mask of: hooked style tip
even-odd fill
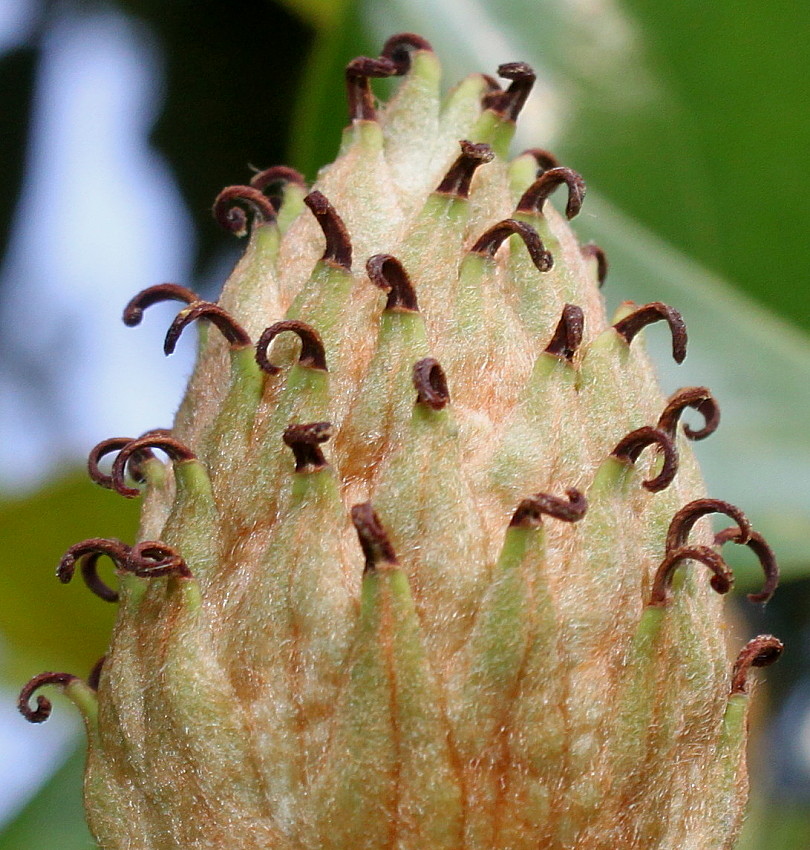
[[[541,238],[535,229],[526,223],[513,219],[505,219],[491,227],[481,235],[469,251],[485,257],[494,258],[499,248],[508,237],[516,235],[522,239],[535,266],[540,272],[547,272],[553,267],[553,258],[551,253],[546,250]]]
[[[291,167],[279,165],[256,172],[250,180],[250,186],[262,192],[266,193],[276,213],[280,210],[283,196],[283,187],[287,184],[294,184],[306,191],[307,185],[304,175]],[[272,191],[267,193],[268,188]]]
[[[369,258],[366,264],[367,273],[372,283],[389,294],[385,308],[386,311],[419,312],[417,297],[409,276],[399,260],[391,254],[377,254]]]
[[[765,579],[761,592],[748,594],[747,597],[751,602],[765,604],[771,599],[779,584],[779,569],[774,552],[765,540],[762,535],[755,531],[750,531],[750,536],[744,544],[753,551],[759,561],[764,573]],[[737,543],[741,542],[742,532],[737,528],[732,527],[719,532],[715,537],[715,545],[721,546],[730,541]]]
[[[498,67],[497,72],[500,77],[511,81],[510,85],[505,92],[499,88],[486,94],[483,99],[484,108],[492,110],[504,120],[513,122],[517,120],[533,87],[536,77],[534,70],[526,62],[513,62],[503,64]]]
[[[395,75],[400,76],[404,75],[410,70],[412,61],[412,54],[417,51],[433,52],[433,48],[427,40],[417,34],[406,32],[393,35],[387,39],[381,51],[381,58],[392,61],[396,67]]]
[[[30,704],[30,699],[39,688],[49,685],[56,685],[64,688],[72,682],[78,681],[78,677],[72,674],[56,672],[44,672],[34,677],[22,687],[18,700],[18,709],[29,723],[41,723],[48,719],[52,711],[52,702],[42,695],[37,696],[37,708],[33,709]]]
[[[391,59],[383,57],[378,59],[367,57],[359,57],[348,63],[345,74],[349,116],[350,121],[375,121],[377,117],[374,98],[369,82],[370,78],[384,78],[400,74],[401,64]]]
[[[652,479],[643,481],[641,485],[651,492],[657,492],[663,490],[671,484],[678,469],[678,458],[674,444],[668,434],[656,428],[645,426],[634,431],[625,436],[616,447],[611,454],[618,459],[634,464],[643,450],[649,446],[657,444],[664,456],[663,466],[659,474]]]
[[[690,534],[696,522],[701,518],[710,514],[717,513],[724,514],[737,523],[739,531],[739,538],[736,542],[747,543],[752,533],[751,524],[745,515],[740,509],[725,501],[714,499],[705,498],[691,501],[685,505],[673,516],[668,529],[665,546],[667,552],[673,551],[686,545]]]
[[[356,530],[365,559],[364,573],[376,570],[380,566],[386,564],[393,566],[398,565],[398,561],[388,536],[370,502],[366,502],[352,507],[351,512],[351,518]]]
[[[206,319],[215,325],[221,332],[233,350],[251,346],[252,342],[248,334],[234,318],[220,306],[211,302],[198,301],[178,313],[169,328],[164,341],[164,352],[167,357],[172,354],[183,331],[190,323],[199,319]]]
[[[143,541],[132,547],[126,566],[127,570],[142,578],[154,578],[171,574],[179,578],[188,579],[193,578],[192,574],[178,550],[174,547],[159,541]]]
[[[639,308],[613,325],[617,333],[624,338],[629,345],[638,332],[648,325],[663,320],[667,322],[670,328],[672,336],[672,356],[676,363],[681,364],[686,357],[687,337],[687,331],[682,316],[679,311],[661,302],[652,302]]]
[[[544,352],[571,362],[582,341],[584,329],[584,314],[582,309],[576,305],[566,304],[563,309],[562,314],[551,340]]]
[[[516,209],[518,213],[541,215],[546,200],[558,187],[564,184],[568,186],[568,197],[565,212],[567,219],[571,220],[580,212],[586,192],[586,185],[581,175],[569,168],[563,167],[555,167],[544,172],[524,193],[519,201]]]
[[[298,360],[298,365],[326,372],[327,368],[324,345],[319,334],[311,325],[297,320],[283,320],[272,325],[263,331],[256,345],[256,362],[263,371],[271,375],[277,375],[283,370],[269,361],[268,353],[269,345],[280,334],[287,331],[294,332],[299,338],[301,342],[301,349]]]
[[[328,466],[320,447],[333,436],[333,428],[331,422],[317,422],[305,424],[294,424],[287,427],[283,434],[283,442],[292,449],[295,461],[295,472],[300,473],[317,471]]]
[[[571,523],[579,521],[585,516],[588,504],[585,495],[574,487],[566,490],[567,500],[545,493],[538,493],[520,502],[510,522],[510,527],[529,528],[539,527],[542,523],[542,514],[547,515],[559,520]]]
[[[710,584],[715,591],[720,594],[728,593],[733,585],[733,575],[729,567],[718,553],[706,546],[685,546],[674,550],[667,552],[657,571],[653,580],[650,598],[648,605],[655,607],[665,607],[672,598],[671,586],[675,571],[683,562],[691,560],[698,561],[708,568],[712,573]]]
[[[720,411],[718,403],[710,391],[704,387],[691,387],[678,390],[670,398],[657,423],[657,427],[667,433],[674,439],[676,435],[677,426],[682,414],[687,408],[691,408],[699,412],[704,418],[704,425],[701,429],[695,430],[688,425],[684,425],[684,434],[691,440],[702,440],[709,436],[717,430],[720,422]]]
[[[268,198],[258,189],[251,186],[235,185],[227,187],[221,191],[215,200],[212,210],[213,216],[220,226],[238,236],[245,236],[248,231],[248,213],[252,214],[254,223],[262,224],[276,219],[276,209]]]
[[[581,253],[584,258],[589,259],[595,259],[597,268],[597,279],[599,288],[602,288],[605,282],[609,268],[609,264],[605,253],[603,249],[594,243],[589,243],[581,247]]]
[[[476,144],[463,139],[460,143],[462,153],[455,161],[441,182],[434,191],[439,194],[444,194],[459,199],[468,199],[472,179],[479,166],[491,162],[494,157],[494,153],[489,145],[484,143]]]
[[[76,564],[79,564],[83,579],[90,590],[102,599],[109,602],[117,602],[119,597],[117,592],[104,583],[98,575],[97,567],[99,559],[104,556],[110,558],[118,569],[125,569],[130,550],[127,545],[116,539],[91,538],[72,545],[63,556],[57,568],[56,575],[62,583],[69,583],[74,575]]]
[[[438,361],[433,358],[429,357],[422,359],[415,363],[413,370],[413,383],[417,393],[416,403],[426,405],[435,410],[443,409],[448,403],[450,399],[445,373]]]
[[[730,694],[745,694],[748,690],[748,676],[752,667],[762,667],[769,666],[777,661],[783,653],[784,645],[780,640],[772,635],[759,635],[748,642],[739,653],[733,668]]]
[[[123,312],[123,323],[131,328],[139,325],[143,317],[143,310],[157,303],[173,300],[183,302],[187,304],[192,304],[201,299],[190,289],[182,285],[171,283],[162,283],[147,288],[136,294],[128,303]]]
[[[321,259],[325,262],[329,262],[349,272],[351,271],[352,257],[352,246],[351,239],[345,224],[326,197],[319,190],[314,190],[304,198],[304,202],[314,215],[324,235],[326,242],[325,249]]]
[[[554,168],[559,168],[561,164],[556,156],[546,149],[534,147],[522,151],[521,156],[532,156],[535,160],[538,166],[538,170],[535,176],[539,177],[545,172]]]
[[[120,450],[113,464],[111,479],[113,483],[113,489],[120,494],[128,498],[134,498],[141,494],[137,488],[127,488],[125,481],[127,466],[132,458],[146,449],[157,449],[166,453],[173,462],[187,461],[196,459],[196,455],[180,442],[168,436],[150,435],[130,442]]]

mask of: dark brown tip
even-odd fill
[[[366,265],[367,274],[372,283],[388,293],[388,297],[385,310],[389,311],[410,312],[418,312],[419,308],[415,291],[408,275],[401,263],[397,258],[389,254],[377,254],[369,258]]]
[[[641,485],[651,492],[657,492],[669,486],[678,470],[678,457],[672,440],[666,433],[656,428],[645,426],[630,433],[622,439],[611,454],[618,459],[635,463],[643,450],[651,445],[658,445],[663,454],[663,466],[660,472],[655,478],[643,481]]]
[[[103,582],[98,575],[97,566],[99,559],[104,556],[110,558],[118,569],[124,569],[131,550],[127,545],[116,539],[91,538],[72,545],[63,556],[57,568],[56,575],[62,583],[69,583],[73,577],[77,563],[79,564],[83,579],[90,590],[102,599],[109,602],[118,602],[119,594]]]
[[[490,92],[483,97],[483,106],[499,115],[503,120],[516,121],[533,87],[536,76],[531,66],[523,62],[513,62],[500,65],[497,70],[499,77],[512,81],[506,91],[497,90]]]
[[[299,338],[301,342],[301,349],[298,360],[298,365],[326,372],[327,366],[324,347],[321,337],[313,327],[301,321],[295,320],[283,320],[272,325],[264,330],[259,339],[256,346],[256,362],[263,371],[271,375],[278,375],[283,369],[270,363],[268,357],[268,349],[271,342],[280,334],[287,331],[294,332]]]
[[[782,655],[785,645],[777,638],[771,635],[759,635],[748,642],[739,653],[733,668],[730,694],[746,694],[748,689],[748,675],[752,667],[766,667],[776,662]]]
[[[187,579],[193,578],[191,572],[177,549],[160,541],[143,541],[132,547],[126,566],[127,570],[142,578],[154,578],[171,574],[177,577]]]
[[[296,473],[313,472],[322,469],[328,466],[319,445],[324,443],[333,436],[333,428],[330,422],[317,422],[305,424],[294,424],[287,427],[283,433],[283,442],[292,449],[295,461],[295,469]]]
[[[164,353],[168,356],[174,352],[177,342],[183,331],[190,323],[199,319],[204,319],[214,324],[221,332],[229,344],[232,350],[247,348],[253,344],[247,332],[236,321],[232,316],[219,306],[211,302],[199,301],[179,312],[168,329],[164,342]]]
[[[360,544],[365,557],[365,563],[364,572],[374,571],[382,564],[397,565],[398,561],[386,532],[370,502],[354,505],[351,510],[351,518],[357,532]]]
[[[683,412],[689,407],[697,411],[704,417],[704,425],[701,429],[695,430],[688,425],[684,425],[684,433],[690,440],[703,440],[717,430],[720,420],[720,410],[716,400],[708,389],[704,387],[690,387],[678,390],[669,399],[665,408],[658,421],[657,427],[667,433],[674,439],[676,435],[677,425]]]
[[[432,52],[433,48],[427,40],[416,34],[406,32],[393,35],[385,42],[381,52],[381,58],[392,61],[396,67],[395,75],[402,76],[410,70],[413,51],[427,51]]]
[[[597,280],[600,288],[604,285],[609,268],[609,264],[605,253],[603,249],[594,243],[589,243],[581,247],[582,256],[587,259],[595,259],[597,266]]]
[[[752,602],[765,604],[771,599],[779,584],[779,569],[774,552],[762,536],[757,531],[751,531],[749,539],[745,543],[754,553],[758,559],[763,570],[765,579],[762,589],[759,593],[748,594],[747,598]],[[738,528],[731,527],[719,532],[715,537],[715,544],[721,546],[730,541],[739,542],[742,534]]]
[[[740,509],[729,503],[721,500],[705,498],[691,501],[685,505],[673,516],[668,529],[665,547],[667,552],[679,549],[686,545],[690,534],[695,524],[700,518],[715,513],[724,514],[738,524],[740,538],[736,542],[747,543],[752,533],[750,522]]]
[[[87,467],[89,477],[97,484],[107,489],[115,489],[111,476],[102,472],[99,465],[101,460],[107,455],[118,451],[131,442],[134,438],[128,437],[126,438],[111,438],[103,440],[91,449],[88,458]],[[143,483],[145,479],[141,465],[155,456],[147,449],[130,463],[129,472],[133,479],[139,483]],[[164,429],[155,429],[140,436],[171,436],[171,431]]]
[[[560,163],[557,157],[548,150],[540,148],[530,148],[522,151],[521,156],[532,156],[536,161],[538,168],[536,177],[540,177],[545,172],[554,168],[560,167]]]
[[[167,301],[179,301],[191,304],[201,299],[193,291],[182,285],[170,283],[163,283],[146,288],[134,296],[125,307],[123,314],[123,321],[126,326],[133,327],[139,325],[143,317],[143,310],[155,304]]]
[[[494,154],[490,146],[484,143],[476,144],[463,139],[460,143],[462,153],[455,161],[434,192],[457,198],[464,199],[468,198],[472,179],[477,168],[493,159]]]
[[[103,668],[106,661],[106,655],[104,655],[96,662],[88,675],[86,682],[89,687],[95,691],[98,691],[100,683],[100,679]]]
[[[315,217],[324,235],[326,242],[325,250],[322,256],[322,261],[331,263],[351,272],[352,256],[352,246],[351,239],[345,224],[326,197],[319,190],[314,190],[305,197],[304,201]]]
[[[450,399],[445,372],[436,359],[430,357],[419,360],[413,367],[413,383],[417,393],[416,403],[426,405],[435,410],[443,409]]]
[[[582,341],[584,326],[584,314],[581,308],[572,304],[566,304],[563,309],[561,317],[557,325],[553,337],[544,352],[561,358],[571,362]]]
[[[713,589],[720,594],[724,594],[730,591],[733,585],[733,575],[730,569],[719,554],[710,548],[702,546],[691,547],[685,546],[667,553],[659,567],[654,578],[649,602],[650,606],[661,607],[666,606],[671,598],[671,584],[676,569],[685,561],[692,560],[700,562],[713,573],[710,583]]]
[[[582,177],[576,172],[569,168],[563,167],[555,167],[544,172],[524,193],[518,203],[516,211],[520,213],[541,214],[546,200],[558,187],[564,184],[568,186],[568,196],[565,213],[568,220],[572,219],[580,212],[586,192],[586,186]]]
[[[584,494],[574,488],[566,490],[567,500],[544,493],[538,493],[520,502],[510,522],[510,527],[531,528],[540,526],[543,514],[570,523],[579,521],[585,516],[587,509],[587,500]]]
[[[661,302],[652,302],[639,308],[613,325],[614,329],[630,344],[637,333],[650,324],[663,320],[667,322],[670,328],[672,336],[672,354],[675,362],[680,364],[685,359],[687,343],[687,332],[685,324],[679,311]]]
[[[128,498],[134,498],[141,494],[137,488],[128,488],[125,483],[125,477],[128,464],[133,457],[147,449],[159,449],[168,455],[172,462],[188,461],[196,459],[196,455],[179,441],[167,436],[147,436],[130,442],[120,450],[113,464],[111,479],[115,491]]]
[[[306,191],[307,185],[305,178],[299,171],[287,166],[277,165],[257,172],[250,180],[250,186],[266,194],[277,214],[281,206],[283,195],[283,187],[288,184],[294,184]]]
[[[494,258],[499,248],[508,237],[516,235],[522,239],[536,268],[541,272],[548,272],[553,266],[553,257],[546,249],[537,231],[528,224],[512,219],[506,219],[492,226],[480,236],[469,251],[485,257]]]
[[[49,685],[56,685],[62,688],[79,679],[75,675],[55,672],[44,672],[32,678],[21,690],[18,701],[18,709],[25,719],[31,723],[41,723],[48,719],[52,710],[52,702],[42,695],[37,696],[37,709],[31,709],[30,699],[39,688]]]
[[[248,231],[248,213],[252,214],[254,223],[261,224],[275,220],[276,211],[270,200],[258,189],[251,186],[235,185],[223,189],[216,198],[212,210],[215,219],[222,227],[238,236],[245,236]]]
[[[350,121],[376,121],[375,99],[370,86],[369,78],[381,78],[399,75],[401,66],[397,62],[387,58],[376,59],[368,57],[358,57],[348,64],[345,72],[349,117]]]

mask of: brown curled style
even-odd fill
[[[686,326],[679,311],[661,302],[652,302],[639,308],[614,324],[613,328],[629,345],[637,334],[648,325],[660,321],[666,321],[670,328],[672,336],[672,356],[676,363],[681,364],[686,357],[687,339],[687,333]]]
[[[352,262],[352,242],[348,231],[343,221],[326,197],[319,190],[314,190],[304,198],[304,202],[313,214],[323,233],[326,243],[324,252],[320,261],[331,263],[350,273]]]
[[[483,99],[483,108],[492,110],[504,120],[513,122],[517,120],[534,85],[537,76],[531,66],[524,62],[512,62],[503,64],[498,67],[497,72],[500,77],[511,81],[509,87],[504,91],[499,88],[488,92]]]
[[[283,187],[289,184],[298,186],[303,190],[307,190],[307,184],[304,175],[289,166],[277,165],[257,172],[250,178],[250,186],[267,195],[276,213],[280,210],[283,194]],[[267,192],[268,188],[273,191]]]
[[[776,662],[781,656],[784,650],[784,645],[782,641],[772,635],[759,635],[748,642],[739,653],[733,667],[731,681],[730,695],[748,693],[748,677],[752,667],[766,667]]]
[[[377,116],[374,96],[370,86],[369,78],[383,78],[399,75],[401,64],[389,58],[382,58],[358,57],[346,65],[345,75],[349,116],[349,121],[376,121]]]
[[[591,259],[596,260],[597,272],[597,281],[600,289],[603,287],[609,270],[609,264],[604,250],[596,244],[591,242],[581,247],[581,254],[586,260]]]
[[[677,432],[677,425],[684,411],[688,408],[692,408],[701,414],[704,419],[704,426],[697,430],[691,428],[688,424],[684,424],[683,430],[687,438],[694,441],[705,439],[717,430],[720,422],[720,411],[719,406],[709,389],[702,387],[689,387],[678,390],[670,397],[664,410],[658,420],[657,427],[667,433],[674,438]]]
[[[536,177],[540,177],[545,172],[554,168],[558,168],[561,164],[556,156],[546,149],[534,147],[524,150],[520,156],[532,156],[537,164],[537,170]]]
[[[258,365],[266,374],[277,375],[282,372],[281,368],[269,362],[268,351],[271,342],[280,334],[286,332],[294,332],[299,338],[302,343],[297,365],[326,372],[327,368],[324,345],[318,332],[310,325],[298,320],[284,320],[271,325],[263,331],[256,345],[256,353],[255,358]]]
[[[242,327],[229,313],[213,302],[199,301],[179,312],[168,329],[164,342],[164,353],[167,357],[174,352],[178,341],[184,329],[191,323],[200,319],[204,319],[214,324],[223,335],[233,351],[249,347],[253,344],[250,337]]]
[[[295,472],[299,473],[317,471],[328,466],[320,447],[333,436],[334,430],[331,422],[316,422],[304,424],[294,424],[287,427],[283,434],[283,442],[292,449],[295,462]]]
[[[193,577],[184,560],[176,548],[159,541],[143,541],[132,547],[126,566],[127,570],[142,578],[154,578],[172,574],[180,578],[189,579]]]
[[[369,258],[366,264],[366,271],[371,282],[379,288],[388,293],[388,297],[385,308],[386,311],[410,312],[419,312],[418,303],[416,293],[408,274],[399,260],[391,254],[377,254]]]
[[[653,445],[657,445],[663,454],[663,465],[659,474],[652,479],[643,481],[641,486],[652,492],[658,492],[669,486],[674,478],[678,468],[678,456],[673,442],[669,435],[659,429],[648,426],[644,426],[626,435],[611,453],[613,457],[634,464],[644,449]]]
[[[580,212],[586,192],[586,185],[581,175],[569,168],[563,167],[555,167],[544,172],[524,193],[520,199],[516,208],[517,213],[542,215],[545,202],[548,198],[559,186],[566,185],[568,189],[568,195],[565,213],[567,219],[571,220]]]
[[[396,67],[395,75],[402,76],[410,71],[413,52],[420,51],[434,52],[432,46],[425,38],[413,33],[406,32],[393,35],[386,40],[381,52],[381,58],[393,62]]]
[[[719,594],[727,594],[733,586],[733,575],[729,567],[717,552],[705,546],[684,546],[666,553],[653,579],[649,605],[653,607],[665,607],[670,601],[672,597],[672,582],[676,569],[684,563],[691,560],[701,563],[711,571],[712,575],[710,582],[712,588]]]
[[[252,186],[235,185],[227,187],[221,191],[215,200],[212,210],[213,215],[218,224],[225,229],[238,236],[245,236],[248,231],[248,212],[252,216],[254,224],[262,224],[276,220],[276,209],[269,199],[258,189]]]
[[[469,252],[493,259],[504,241],[515,234],[522,239],[533,263],[539,272],[547,272],[553,267],[553,258],[550,252],[546,250],[541,238],[535,229],[529,224],[513,219],[506,219],[495,224],[482,234],[471,248]]]
[[[759,561],[763,571],[765,579],[762,589],[757,593],[751,593],[746,596],[751,602],[765,604],[771,599],[778,586],[780,577],[778,564],[774,552],[761,534],[752,530],[748,539],[744,545],[751,549]],[[739,542],[741,535],[740,529],[732,527],[724,530],[715,535],[714,541],[716,546],[722,546],[728,542]]]
[[[38,695],[36,700],[37,708],[33,710],[30,701],[36,691],[43,687],[51,685],[59,686],[63,689],[74,682],[79,681],[79,677],[72,674],[56,672],[44,672],[34,677],[25,684],[21,690],[18,700],[18,710],[29,723],[42,723],[48,719],[52,711],[52,702],[42,695]]]
[[[92,668],[86,680],[86,684],[93,690],[97,692],[100,685],[100,680],[103,668],[106,661],[106,655],[102,655]]]
[[[113,464],[111,479],[113,483],[113,489],[120,494],[128,498],[134,498],[140,495],[140,491],[136,488],[126,487],[125,478],[128,466],[133,457],[147,449],[157,449],[167,454],[173,463],[193,460],[197,457],[192,451],[175,439],[167,436],[148,436],[130,442],[120,450]]]
[[[115,565],[117,569],[125,569],[130,553],[130,547],[116,539],[90,538],[71,546],[62,557],[56,571],[57,578],[65,585],[72,580],[77,565],[79,566],[84,582],[89,589],[103,600],[110,602],[117,602],[119,597],[117,592],[104,583],[98,575],[97,568],[100,557],[108,557]]]
[[[436,194],[442,194],[459,199],[468,199],[472,180],[477,168],[492,161],[494,154],[490,145],[483,143],[475,144],[467,140],[460,141],[461,153],[435,190]]]
[[[582,341],[584,329],[584,314],[582,309],[576,305],[566,304],[563,309],[562,314],[551,340],[546,348],[545,353],[553,355],[565,360],[571,362]]]
[[[354,505],[351,510],[351,518],[356,530],[365,559],[364,573],[375,571],[382,564],[397,565],[398,561],[389,538],[370,502]]]
[[[751,536],[752,531],[750,522],[740,509],[728,502],[716,499],[704,498],[691,501],[678,510],[671,520],[666,537],[665,551],[670,552],[685,546],[696,522],[703,517],[716,513],[722,514],[730,518],[737,523],[739,539],[734,542],[747,543]]]
[[[413,384],[417,392],[416,404],[425,404],[434,410],[441,410],[449,403],[450,399],[445,372],[436,358],[429,357],[419,360],[414,364],[412,376]]]
[[[586,515],[588,504],[585,495],[575,488],[566,489],[567,500],[545,493],[538,493],[520,502],[510,522],[510,527],[529,528],[539,527],[542,523],[543,514],[562,521],[572,523],[580,520]]]
[[[179,301],[190,305],[201,299],[190,289],[182,285],[170,283],[163,283],[146,288],[135,295],[128,303],[124,309],[122,318],[125,325],[129,327],[134,327],[140,324],[143,318],[143,311],[154,304],[170,301]]]
[[[135,438],[128,437],[126,438],[111,438],[101,441],[91,449],[88,457],[87,466],[88,474],[93,482],[107,489],[114,489],[112,477],[102,472],[100,468],[100,461],[106,456],[120,450]],[[142,466],[145,462],[154,458],[153,452],[147,449],[131,460],[129,472],[133,479],[139,483],[145,483],[146,478]],[[151,436],[171,436],[171,431],[167,429],[154,429],[143,434],[140,438]]]

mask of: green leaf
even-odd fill
[[[9,647],[2,670],[3,679],[16,686],[43,670],[62,670],[84,676],[107,648],[116,606],[103,601],[88,591],[78,574],[69,586],[62,586],[55,576],[55,568],[66,549],[75,542],[92,537],[113,537],[132,542],[136,527],[138,504],[98,487],[80,473],[63,476],[28,497],[0,500],[0,537],[4,542],[3,558],[0,562],[0,635]]]
[[[82,807],[81,794],[84,759],[83,747],[79,747],[66,760],[0,834],[0,850],[91,850],[97,846],[93,840],[86,825]]]

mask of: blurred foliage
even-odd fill
[[[354,0],[248,0],[238,3],[144,0],[119,0],[118,4],[153,31],[165,58],[165,104],[152,138],[171,164],[197,226],[202,266],[227,242],[211,224],[208,210],[220,187],[249,179],[248,163],[261,167],[287,160],[313,178],[319,165],[333,158],[345,122],[342,67],[352,55],[377,53],[381,36],[402,29],[418,30],[437,44],[450,79],[473,68],[481,44],[500,61],[523,59],[536,63],[561,99],[555,149],[608,203],[591,197],[579,225],[607,248],[612,265],[607,291],[650,300],[661,298],[683,308],[695,342],[682,372],[665,374],[666,381],[705,383],[717,390],[725,415],[716,450],[697,448],[712,481],[723,482],[722,497],[738,497],[760,527],[766,526],[794,575],[807,574],[810,562],[803,544],[810,530],[810,447],[805,428],[810,414],[810,348],[804,336],[754,308],[712,273],[733,283],[804,330],[810,329],[810,286],[806,286],[804,224],[810,212],[809,173],[804,162],[810,139],[803,54],[810,25],[810,5],[784,9],[747,0],[661,4],[606,0],[586,4],[554,0]],[[9,650],[3,675],[18,683],[44,666],[85,672],[104,650],[114,611],[80,586],[61,587],[51,573],[67,545],[89,536],[133,537],[137,507],[76,477],[64,477],[30,498],[0,503],[4,551],[0,627]],[[67,762],[0,838],[0,848],[79,850],[89,845],[77,805],[78,756]],[[22,176],[23,152],[37,54],[35,36],[29,46],[0,58],[0,82],[5,90],[0,139],[4,170],[0,180],[0,242],[2,246]],[[751,819],[744,849],[792,850],[810,844],[810,816],[799,806],[783,811],[761,801]],[[788,606],[777,603],[755,625],[785,636],[804,625],[807,594],[799,581]],[[792,676],[808,675],[807,660],[798,652],[785,665]],[[44,4],[36,33],[46,27],[52,4]]]

